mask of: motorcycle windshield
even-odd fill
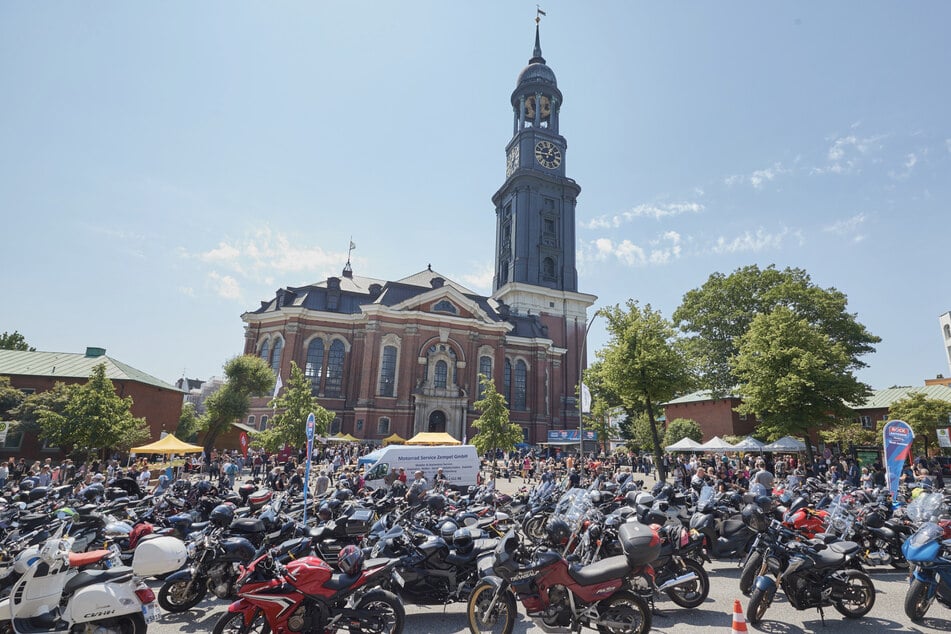
[[[829,506],[828,511],[827,527],[829,531],[843,537],[847,535],[852,527],[853,519],[849,511],[849,505],[842,495],[837,495]]]
[[[909,545],[914,548],[919,548],[930,542],[941,539],[943,531],[939,525],[932,522],[928,522],[921,526],[909,539]]]
[[[940,493],[921,494],[911,502],[908,506],[905,513],[908,518],[915,522],[931,522],[939,518],[943,506],[944,496]]]
[[[698,511],[704,512],[712,507],[715,494],[715,489],[709,485],[704,485],[701,491],[697,503],[697,507]]]

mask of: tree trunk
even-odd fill
[[[807,431],[804,435],[806,458],[807,463],[808,467],[808,472],[812,472],[814,468],[815,464],[815,457],[812,450],[811,439]]]
[[[649,396],[646,399],[647,410],[654,448],[654,452],[655,465],[661,481],[666,482],[667,474],[663,464],[663,459],[657,427],[653,412],[651,400]]]

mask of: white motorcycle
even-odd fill
[[[153,592],[138,575],[154,574],[156,570],[172,571],[180,567],[185,558],[184,545],[172,537],[149,541],[150,546],[132,567],[118,566],[106,569],[77,571],[70,564],[71,540],[57,535],[42,547],[33,563],[14,586],[9,598],[0,603],[0,618],[10,619],[5,625],[16,634],[35,634],[51,632],[68,632],[88,634],[145,634],[148,623],[158,620],[160,612]]]

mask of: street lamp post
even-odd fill
[[[587,323],[583,338],[580,345],[580,351],[578,363],[579,367],[578,380],[578,386],[579,432],[579,464],[583,465],[584,457],[583,446],[584,440],[583,417],[583,370],[586,351],[586,347],[587,337],[591,327],[600,313],[600,309],[595,311],[591,318]]]

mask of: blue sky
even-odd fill
[[[489,197],[502,185],[511,123],[509,96],[533,49],[535,2],[498,0],[475,3],[423,2],[326,2],[0,3],[0,208],[3,225],[0,331],[19,331],[40,350],[81,352],[90,345],[169,382],[183,375],[207,379],[244,348],[242,314],[283,287],[306,285],[341,271],[352,235],[355,273],[392,280],[431,266],[478,292],[490,292],[495,213]],[[596,307],[635,299],[670,316],[688,290],[701,286],[709,275],[751,264],[803,267],[817,285],[842,289],[858,319],[883,340],[859,377],[877,389],[948,373],[937,316],[951,309],[948,252],[951,157],[949,4],[860,1],[786,3],[548,2],[541,32],[543,52],[565,98],[561,119],[567,173],[583,187],[577,208],[580,290],[600,296]],[[602,324],[594,323],[588,350],[606,342]]]

